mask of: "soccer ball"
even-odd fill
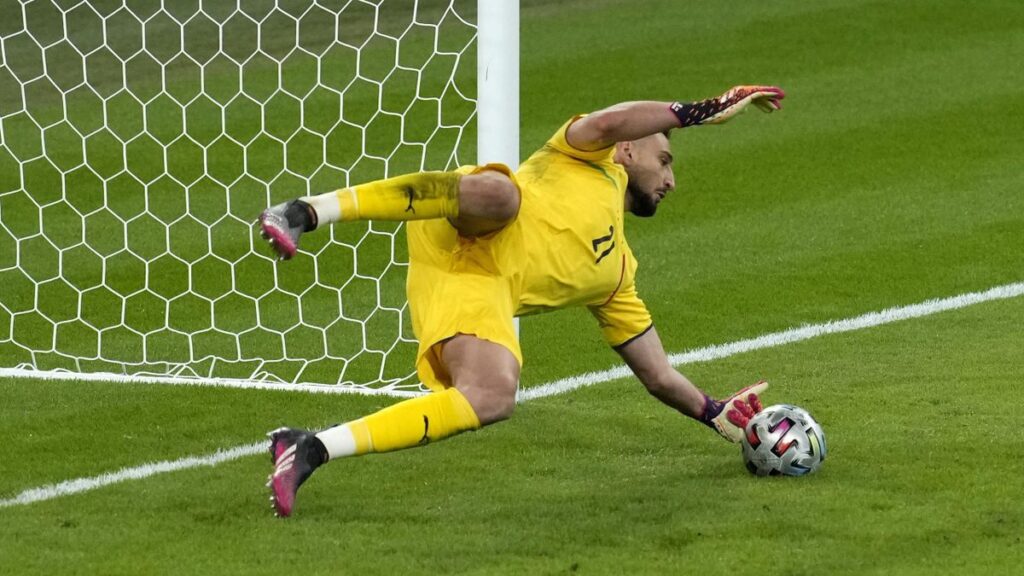
[[[805,409],[796,406],[780,404],[767,407],[748,422],[742,441],[743,457],[748,471],[758,476],[778,475],[799,476],[814,472],[819,469],[826,456],[826,442],[822,428]]]

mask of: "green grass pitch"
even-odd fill
[[[1020,375],[1024,373],[1024,299],[1019,297],[680,368],[712,394],[723,394],[762,377],[773,383],[764,400],[804,405],[823,424],[830,454],[820,473],[800,479],[754,479],[743,468],[738,449],[650,399],[635,380],[625,379],[524,403],[510,421],[426,448],[333,463],[317,473],[300,494],[294,519],[273,519],[263,484],[270,462],[265,455],[155,476],[43,502],[0,508],[0,574],[564,574],[1014,574],[1024,565],[1024,521]],[[700,99],[741,83],[774,83],[788,91],[783,110],[767,117],[753,111],[727,125],[675,133],[678,185],[653,220],[628,219],[628,238],[640,262],[638,286],[671,353],[1024,280],[1024,144],[1014,119],[1024,114],[1019,64],[1024,58],[1024,8],[1017,2],[848,1],[752,3],[572,1],[524,3],[522,14],[522,151],[525,158],[568,116],[628,99]],[[44,485],[256,442],[268,430],[283,424],[317,427],[354,418],[393,402],[388,398],[203,388],[0,379],[1,500]],[[585,311],[573,310],[523,319],[524,388],[619,364]],[[10,220],[29,205],[9,195],[0,197],[0,220],[15,235],[30,235],[38,220]],[[226,229],[220,245],[229,253],[248,248],[248,231]],[[0,276],[3,302],[18,302],[24,284]],[[0,233],[0,269],[13,259],[14,237]],[[11,186],[11,158],[0,155],[0,192]],[[0,346],[4,366],[22,360],[21,352]],[[9,315],[0,312],[0,334],[12,330]],[[159,250],[144,233],[138,250]],[[140,282],[126,271],[117,281]]]

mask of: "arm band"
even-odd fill
[[[681,128],[699,125],[716,115],[726,108],[721,102],[720,98],[710,98],[703,101],[687,103],[675,102],[671,104],[669,108],[676,116]]]

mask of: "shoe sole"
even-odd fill
[[[290,259],[297,253],[297,247],[292,241],[290,237],[287,233],[276,226],[269,224],[261,218],[260,222],[261,232],[263,237],[268,240],[270,244],[280,256],[283,259]]]
[[[271,507],[274,511],[275,517],[286,518],[290,516],[292,510],[283,508],[277,498],[277,493],[273,486],[274,478],[274,473],[268,474],[266,486],[270,491],[269,499],[271,504]],[[269,450],[271,458],[271,463],[276,466],[277,461],[276,448],[279,434],[289,429],[286,427],[282,427],[267,433],[267,437],[271,439]]]

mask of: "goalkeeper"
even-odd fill
[[[502,164],[464,167],[454,171],[409,174],[284,203],[265,210],[259,217],[260,232],[283,260],[295,255],[302,234],[340,222],[356,220],[408,220],[409,264],[407,290],[414,331],[419,341],[416,366],[420,379],[433,393],[398,403],[369,416],[317,432],[285,427],[270,433],[274,469],[269,482],[277,515],[290,516],[298,488],[317,467],[333,459],[421,445],[509,418],[515,406],[522,356],[512,318],[572,306],[586,306],[596,319],[605,339],[622,357],[650,393],[666,405],[710,427],[730,441],[739,442],[746,420],[761,408],[757,395],[768,386],[761,381],[722,401],[709,397],[671,366],[634,281],[637,265],[624,233],[624,212],[651,217],[675,185],[668,135],[671,129],[724,122],[753,104],[765,111],[777,110],[785,93],[773,86],[739,86],[718,97],[694,103],[628,102],[570,119],[514,173]]]

